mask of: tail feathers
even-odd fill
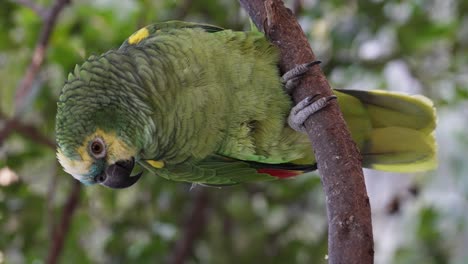
[[[436,124],[436,113],[432,101],[425,97],[420,95],[410,95],[402,93],[383,91],[379,91],[338,90],[339,92],[347,94],[357,98],[363,105],[371,128],[362,140],[361,151],[363,158],[363,166],[379,170],[398,172],[412,172],[425,171],[433,169],[437,166],[436,151],[436,144],[434,135],[434,131]],[[362,119],[364,115],[358,116],[357,119]]]
[[[419,95],[409,95],[401,93],[382,91],[335,90],[340,106],[355,141],[360,147],[363,158],[363,166],[371,169],[396,172],[417,172],[431,170],[437,167],[436,153],[437,149],[434,134],[436,123],[436,113],[432,102],[426,97]],[[267,164],[255,163],[254,166],[259,173],[265,173],[278,178],[287,178],[296,176],[316,169],[316,164],[310,165],[314,161],[313,156],[307,156],[300,160],[295,160],[291,163],[281,164]]]
[[[398,127],[408,128],[420,131],[423,133],[428,134],[432,133],[436,125],[436,116],[435,109],[431,100],[421,95],[409,95],[404,93],[384,91],[382,90],[364,91],[356,90],[338,90],[341,92],[355,97],[361,101],[365,106],[369,115],[373,128]]]
[[[436,144],[433,134],[427,134],[417,130],[401,127],[387,127],[373,130],[368,141],[366,146],[362,149],[363,161],[363,166],[379,170],[398,172],[416,172],[425,171],[433,169],[437,166],[436,153]]]

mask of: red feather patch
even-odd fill
[[[281,178],[281,179],[293,177],[303,174],[303,171],[286,170],[282,169],[257,169],[257,172],[260,173],[265,173],[270,175],[274,177]]]

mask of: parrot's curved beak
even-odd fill
[[[139,180],[143,172],[141,172],[131,177],[131,173],[134,167],[135,163],[134,158],[130,160],[120,160],[108,166],[106,170],[102,174],[97,177],[97,181],[98,183],[107,187],[117,189],[126,188],[131,186]]]

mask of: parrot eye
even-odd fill
[[[91,143],[90,147],[90,151],[95,158],[101,158],[105,157],[106,154],[105,145],[102,139],[98,138],[97,138]]]

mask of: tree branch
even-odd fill
[[[209,195],[207,190],[203,187],[197,187],[192,191],[196,192],[193,198],[192,207],[190,214],[189,213],[185,219],[184,229],[182,236],[176,243],[169,259],[168,263],[173,264],[181,264],[186,263],[187,258],[191,256],[193,253],[194,244],[204,230],[207,220],[207,213],[209,205]]]
[[[32,140],[37,143],[41,144],[54,149],[56,145],[54,141],[45,136],[35,127],[31,125],[21,123],[17,118],[8,119],[4,117],[3,113],[0,113],[0,120],[4,120],[4,127],[0,131],[0,147],[8,136],[14,132],[16,132]]]
[[[69,229],[70,224],[72,220],[73,213],[75,212],[79,202],[81,186],[82,186],[80,182],[73,180],[72,186],[72,190],[70,194],[64,207],[59,225],[55,228],[50,247],[46,263],[49,264],[53,264],[57,263],[59,257],[62,251],[65,240],[66,235]]]
[[[342,115],[336,102],[331,100],[329,105],[306,120],[305,125],[314,150],[325,193],[329,228],[328,242],[329,250],[329,263],[373,263],[373,242],[371,218],[369,201],[366,191],[359,152],[348,131]],[[286,9],[280,0],[239,0],[241,4],[247,11],[258,28],[262,29],[269,40],[281,50],[280,69],[283,73],[299,64],[315,61],[316,59],[300,26],[289,9]],[[319,94],[323,96],[331,95],[332,91],[324,75],[319,67],[313,67],[304,77],[293,94],[293,98],[296,103],[310,95]]]
[[[59,14],[66,5],[70,3],[70,0],[56,0],[52,6],[45,12],[46,14],[44,21],[32,58],[31,62],[24,77],[17,88],[15,98],[15,112],[18,113],[20,109],[22,109],[26,101],[26,98],[30,95],[33,83],[36,78],[40,68],[44,60],[45,54],[49,41],[52,32],[57,20]],[[20,3],[24,4],[30,1],[19,1]]]

